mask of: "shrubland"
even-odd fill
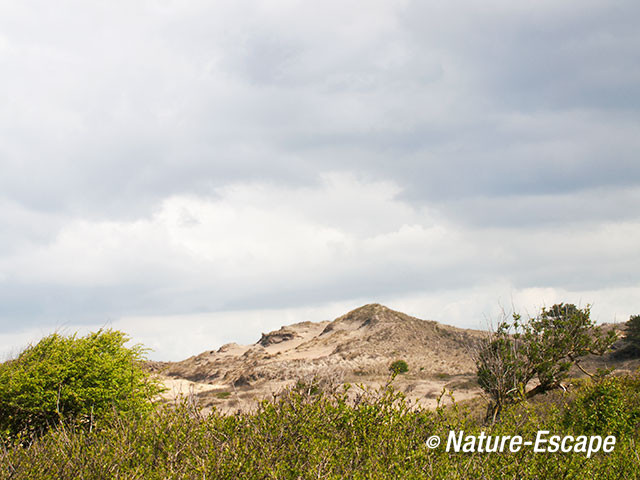
[[[317,479],[388,479],[577,478],[639,478],[640,405],[638,398],[640,374],[597,381],[587,380],[571,394],[551,402],[524,402],[506,407],[499,422],[489,426],[463,406],[450,402],[433,411],[419,409],[390,387],[376,391],[361,390],[355,399],[339,388],[331,390],[300,384],[276,398],[259,404],[255,411],[225,415],[215,411],[206,415],[188,398],[176,404],[159,406],[152,416],[130,411],[112,416],[100,426],[90,431],[82,423],[62,422],[38,437],[22,438],[20,443],[5,440],[0,458],[0,478],[59,479],[169,479]],[[426,439],[438,434],[444,442],[450,430],[464,431],[466,435],[517,435],[534,439],[538,430],[547,430],[556,434],[616,434],[617,442],[613,453],[597,453],[589,459],[582,453],[534,453],[531,448],[515,453],[447,453],[443,445],[433,450],[427,448]]]

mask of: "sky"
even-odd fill
[[[582,0],[519,2],[508,0],[225,1],[131,0],[93,1],[0,0],[0,355],[8,358],[52,331],[69,333],[116,327],[153,350],[150,359],[179,360],[229,342],[254,343],[263,333],[297,321],[332,319],[363,304],[377,302],[422,318],[468,328],[487,328],[505,309],[535,315],[541,307],[564,301],[591,308],[597,322],[623,322],[640,311],[640,5],[636,0]]]

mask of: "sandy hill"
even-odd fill
[[[388,368],[392,361],[399,359],[407,361],[410,371],[395,380],[396,386],[412,397],[426,404],[433,404],[443,387],[456,390],[458,398],[477,394],[478,390],[475,380],[475,368],[468,349],[483,332],[462,329],[416,318],[378,304],[369,304],[352,311],[332,321],[297,323],[263,335],[256,344],[246,346],[228,344],[215,351],[207,351],[180,362],[164,364],[162,371],[172,392],[190,390],[201,398],[206,405],[216,405],[221,408],[242,408],[259,398],[268,396],[300,378],[331,377],[341,382],[362,383],[376,386],[388,380]]]

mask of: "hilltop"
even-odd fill
[[[218,349],[204,352],[179,362],[154,362],[153,369],[161,374],[169,390],[164,396],[169,399],[180,393],[196,395],[205,407],[216,407],[225,411],[252,408],[257,400],[268,398],[299,380],[322,379],[333,384],[348,383],[376,387],[383,385],[389,380],[389,365],[400,358],[409,364],[409,371],[394,380],[394,387],[425,407],[434,407],[443,389],[453,392],[457,400],[477,397],[481,392],[476,380],[476,367],[471,354],[477,341],[487,335],[486,331],[459,328],[428,320],[423,320],[391,309],[379,304],[367,304],[330,321],[296,323],[262,335],[253,345],[226,344]],[[594,373],[599,368],[615,367],[620,372],[629,372],[640,366],[640,360],[621,357],[615,351],[602,357],[588,357],[581,363]],[[619,330],[624,326],[611,324],[604,327]],[[584,376],[577,369],[574,376]],[[620,341],[616,343],[619,349],[624,342]]]
[[[429,320],[422,320],[377,304],[367,304],[331,321],[296,323],[262,335],[254,345],[227,344],[216,350],[207,351],[182,361],[162,365],[162,370],[172,391],[193,392],[208,406],[215,405],[222,408],[244,408],[257,399],[267,397],[299,379],[316,377],[330,378],[335,382],[361,383],[373,386],[381,385],[388,380],[390,362],[403,358],[409,365],[409,372],[396,379],[395,384],[410,397],[431,406],[444,387],[456,390],[458,398],[476,395],[479,391],[475,379],[475,365],[470,354],[470,348],[484,332],[457,328]]]

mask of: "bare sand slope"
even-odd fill
[[[443,389],[453,393],[457,400],[480,394],[475,379],[475,366],[470,354],[470,348],[484,332],[461,329],[412,317],[377,304],[369,304],[352,311],[332,321],[297,323],[263,335],[254,345],[227,344],[215,351],[208,351],[180,362],[156,365],[169,388],[163,397],[170,399],[182,394],[193,394],[207,407],[216,407],[225,411],[250,408],[260,399],[269,397],[301,379],[308,381],[314,378],[330,379],[334,383],[360,384],[373,388],[385,384],[389,378],[389,366],[394,360],[403,359],[409,364],[409,372],[394,379],[393,386],[424,406],[434,406]]]

